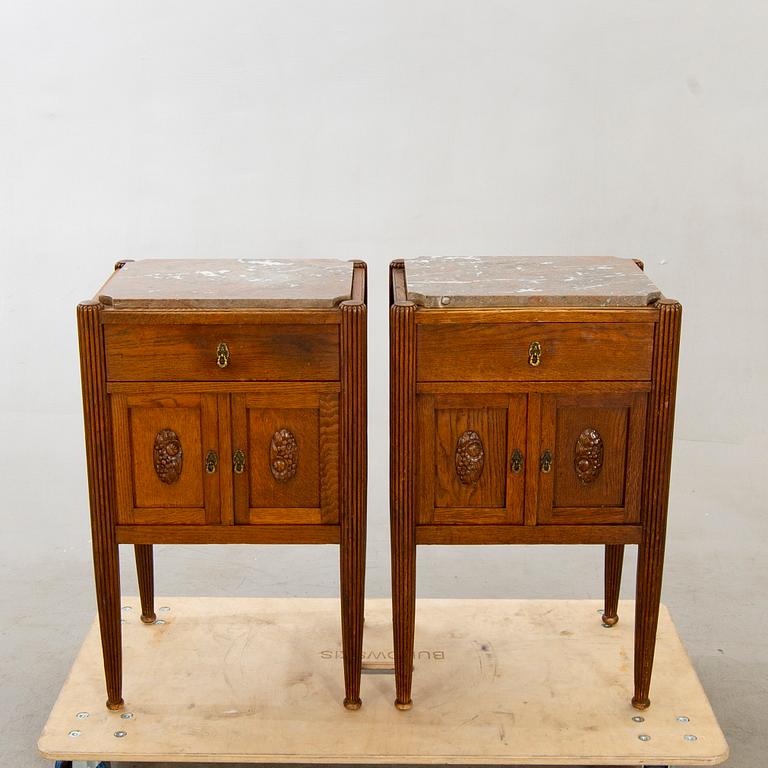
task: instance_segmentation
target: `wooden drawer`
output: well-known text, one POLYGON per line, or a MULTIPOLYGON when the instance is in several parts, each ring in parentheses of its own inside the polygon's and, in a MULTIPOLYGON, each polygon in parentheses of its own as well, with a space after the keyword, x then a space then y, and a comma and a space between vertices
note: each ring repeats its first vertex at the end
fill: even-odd
POLYGON ((468 381, 649 380, 651 371, 654 324, 649 322, 618 323, 599 322, 595 323, 544 323, 422 324, 417 326, 417 378, 421 381, 468 381), (535 341, 541 349, 539 364, 534 366, 529 360, 530 347, 535 341))
POLYGON ((336 324, 300 325, 164 325, 108 324, 105 328, 107 379, 113 381, 282 381, 301 380, 330 381, 339 379, 339 332, 336 324), (217 353, 221 344, 225 344, 228 351, 227 363, 223 368, 218 365, 217 353))

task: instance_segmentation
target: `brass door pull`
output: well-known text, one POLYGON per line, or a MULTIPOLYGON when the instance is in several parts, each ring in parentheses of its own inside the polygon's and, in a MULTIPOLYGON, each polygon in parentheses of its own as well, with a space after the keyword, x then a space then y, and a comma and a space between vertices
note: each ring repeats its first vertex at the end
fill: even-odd
POLYGON ((540 463, 540 468, 543 473, 548 473, 551 471, 553 458, 550 449, 545 449, 541 456, 540 463))
POLYGON ((226 342, 222 342, 218 345, 216 354, 217 356, 217 363, 218 367, 222 368, 226 368, 229 362, 230 356, 230 352, 226 342))
POLYGON ((510 467, 513 473, 519 473, 523 469, 524 463, 524 458, 522 453, 518 447, 513 451, 510 462, 510 467))
POLYGON ((207 473, 211 474, 215 473, 217 468, 218 462, 218 456, 216 451, 211 450, 206 454, 205 467, 207 473))
POLYGON ((233 468, 235 473, 240 474, 244 473, 245 465, 245 454, 241 449, 237 449, 233 456, 233 468))
POLYGON ((528 354, 528 360, 530 365, 534 367, 538 367, 541 361, 542 351, 541 344, 537 341, 532 341, 529 347, 528 354))

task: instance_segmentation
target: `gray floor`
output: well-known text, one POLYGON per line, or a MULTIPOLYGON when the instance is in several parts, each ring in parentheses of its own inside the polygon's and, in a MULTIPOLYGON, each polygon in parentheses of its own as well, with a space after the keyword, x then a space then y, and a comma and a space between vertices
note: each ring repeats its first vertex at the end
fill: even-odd
MULTIPOLYGON (((0 753, 4 764, 16 768, 48 764, 36 754, 36 740, 94 614, 80 421, 77 417, 29 419, 3 417, 0 457, 7 479, 2 485, 0 568, 2 572, 0 699, 2 730, 0 753), (46 435, 45 444, 39 444, 29 435, 46 435)), ((768 517, 758 455, 743 447, 709 443, 677 442, 676 447, 664 600, 670 609, 731 746, 730 768, 763 766, 768 748, 768 666, 765 586, 768 573, 763 547, 768 533, 768 517)), ((426 597, 599 597, 601 585, 601 547, 423 548, 419 555, 419 594, 426 597)), ((215 595, 330 596, 337 593, 337 565, 334 547, 162 547, 157 548, 157 592, 166 594, 215 595)), ((368 588, 371 597, 389 594, 386 470, 374 463, 371 482, 368 588)), ((136 594, 133 561, 127 549, 124 558, 124 593, 136 594)), ((630 551, 625 569, 623 596, 632 596, 634 551, 630 551)))

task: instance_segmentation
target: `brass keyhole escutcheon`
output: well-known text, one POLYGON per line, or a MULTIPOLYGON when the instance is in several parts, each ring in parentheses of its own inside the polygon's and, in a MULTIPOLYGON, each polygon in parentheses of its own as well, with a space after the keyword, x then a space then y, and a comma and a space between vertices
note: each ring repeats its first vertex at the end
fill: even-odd
POLYGON ((233 468, 235 473, 240 474, 244 473, 245 465, 245 454, 241 449, 237 449, 233 456, 233 468))
POLYGON ((513 473, 519 473, 523 468, 524 464, 524 460, 523 455, 519 448, 516 448, 513 452, 511 457, 510 464, 511 469, 513 473))
POLYGON ((206 454, 205 467, 207 473, 211 474, 215 473, 217 468, 218 462, 218 456, 216 452, 211 450, 206 454))
POLYGON ((546 449, 541 455, 540 464, 540 468, 543 473, 548 473, 551 471, 553 458, 550 450, 546 449))
POLYGON ((532 341, 528 349, 529 363, 532 367, 538 367, 541 361, 542 351, 541 344, 537 341, 532 341))
POLYGON ((222 342, 218 345, 216 354, 217 356, 217 363, 218 367, 222 368, 226 368, 229 362, 230 356, 230 352, 226 342, 222 342))

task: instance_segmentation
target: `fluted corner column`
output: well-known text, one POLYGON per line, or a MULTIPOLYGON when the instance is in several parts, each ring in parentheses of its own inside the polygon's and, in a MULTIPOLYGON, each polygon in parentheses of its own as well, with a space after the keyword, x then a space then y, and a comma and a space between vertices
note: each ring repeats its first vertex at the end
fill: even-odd
POLYGON ((359 709, 362 704, 360 692, 363 644, 366 542, 367 448, 367 308, 365 302, 365 264, 356 264, 353 300, 341 304, 341 395, 340 410, 341 432, 340 491, 340 569, 343 660, 345 683, 344 707, 351 710, 359 709))
MULTIPOLYGON (((390 509, 393 624, 396 692, 395 706, 403 711, 412 707, 411 693, 415 623, 416 575, 415 503, 416 357, 415 322, 415 306, 393 291, 390 312, 390 509)), ((395 262, 392 266, 392 278, 402 267, 402 263, 395 262)))
POLYGON ((115 514, 112 472, 112 450, 109 403, 106 387, 106 371, 104 341, 101 320, 102 305, 95 301, 87 301, 78 305, 77 309, 86 452, 95 583, 107 693, 107 709, 116 710, 123 706, 122 681, 120 591, 118 547, 115 534, 115 514))
POLYGON ((643 532, 638 554, 636 590, 635 641, 635 688, 632 705, 641 711, 650 705, 649 691, 653 664, 662 584, 672 449, 672 441, 682 308, 678 302, 662 298, 657 304, 659 315, 655 336, 652 381, 649 406, 644 469, 642 518, 643 532))

